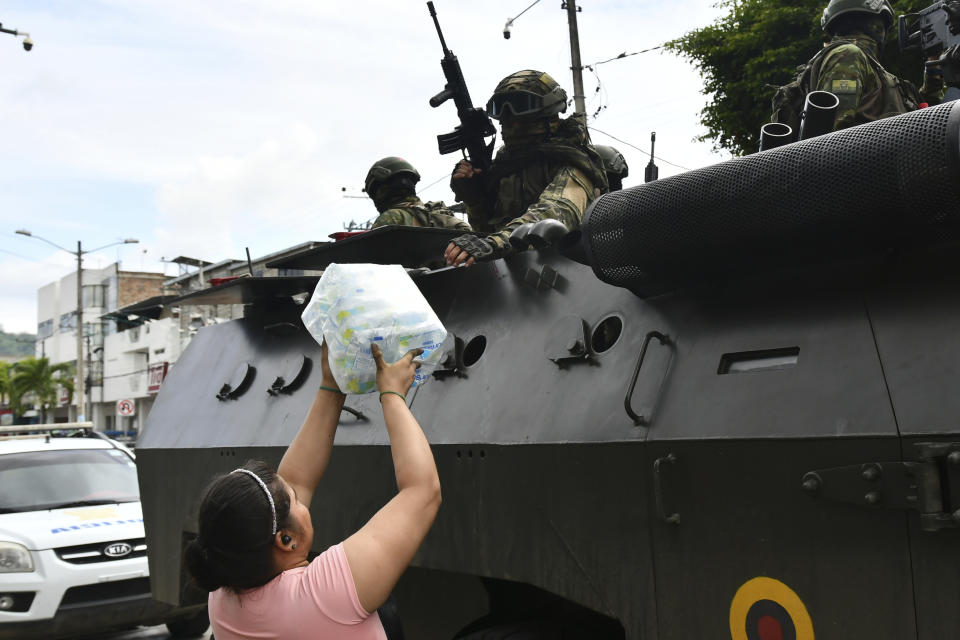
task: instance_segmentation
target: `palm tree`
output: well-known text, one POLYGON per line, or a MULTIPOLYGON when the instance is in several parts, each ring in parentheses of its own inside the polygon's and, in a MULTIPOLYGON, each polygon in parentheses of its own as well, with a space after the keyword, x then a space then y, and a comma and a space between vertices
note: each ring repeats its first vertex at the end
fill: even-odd
POLYGON ((66 363, 51 364, 47 358, 29 357, 14 364, 10 388, 11 403, 16 407, 21 408, 24 396, 31 394, 41 413, 41 422, 45 424, 47 407, 55 405, 58 398, 57 387, 60 386, 67 390, 71 398, 74 390, 73 367, 66 363))
POLYGON ((0 361, 0 406, 7 406, 7 398, 11 390, 11 364, 5 361, 0 361))

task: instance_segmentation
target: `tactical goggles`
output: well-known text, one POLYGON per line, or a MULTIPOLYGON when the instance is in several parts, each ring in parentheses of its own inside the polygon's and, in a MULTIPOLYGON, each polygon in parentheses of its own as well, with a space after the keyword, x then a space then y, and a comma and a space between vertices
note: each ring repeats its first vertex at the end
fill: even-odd
POLYGON ((544 98, 532 92, 520 91, 511 91, 509 92, 495 95, 487 102, 486 111, 490 117, 499 120, 506 110, 510 110, 514 116, 523 116, 538 113, 544 108, 544 98))

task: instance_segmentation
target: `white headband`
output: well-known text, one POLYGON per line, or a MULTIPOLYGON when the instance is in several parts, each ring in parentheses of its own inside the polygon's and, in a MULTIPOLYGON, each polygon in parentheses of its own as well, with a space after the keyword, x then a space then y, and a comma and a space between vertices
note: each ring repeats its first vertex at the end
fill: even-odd
POLYGON ((265 493, 270 505, 272 517, 272 527, 271 536, 275 535, 277 531, 277 520, 274 500, 268 488, 262 479, 255 473, 249 470, 241 468, 238 468, 230 473, 242 473, 247 474, 253 478, 258 483, 265 493))

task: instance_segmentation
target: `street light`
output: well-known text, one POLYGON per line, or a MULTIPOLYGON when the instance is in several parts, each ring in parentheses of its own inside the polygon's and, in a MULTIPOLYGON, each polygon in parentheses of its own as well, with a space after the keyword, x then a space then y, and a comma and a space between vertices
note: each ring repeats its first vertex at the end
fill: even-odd
POLYGON ((77 320, 77 422, 85 420, 85 377, 83 371, 83 342, 84 338, 82 292, 82 256, 102 249, 121 244, 139 243, 137 239, 129 238, 114 242, 89 250, 83 250, 79 240, 76 251, 72 251, 58 244, 39 236, 34 235, 29 230, 19 229, 14 233, 40 240, 61 250, 76 256, 77 262, 77 308, 76 312, 77 320))

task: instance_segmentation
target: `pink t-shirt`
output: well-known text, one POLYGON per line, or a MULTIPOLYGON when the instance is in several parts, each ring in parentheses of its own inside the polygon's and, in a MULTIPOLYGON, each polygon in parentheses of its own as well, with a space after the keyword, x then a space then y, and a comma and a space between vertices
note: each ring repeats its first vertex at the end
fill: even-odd
POLYGON ((221 588, 211 593, 208 600, 211 625, 214 637, 218 640, 265 639, 290 640, 344 639, 357 640, 386 640, 386 635, 378 615, 366 612, 360 604, 351 571, 341 543, 327 549, 307 566, 284 571, 268 583, 256 589, 238 594, 221 588))

